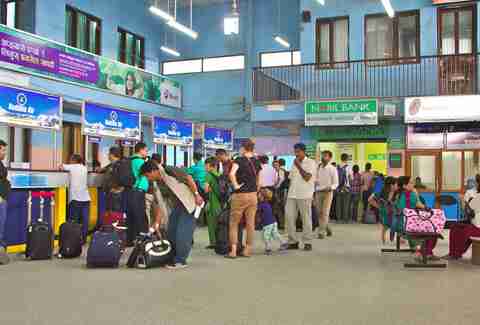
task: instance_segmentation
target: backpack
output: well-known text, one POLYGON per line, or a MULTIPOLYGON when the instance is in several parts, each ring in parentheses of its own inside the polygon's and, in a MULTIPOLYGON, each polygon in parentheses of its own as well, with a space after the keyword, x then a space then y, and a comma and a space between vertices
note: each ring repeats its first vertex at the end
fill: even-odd
POLYGON ((124 158, 115 163, 112 167, 111 178, 112 178, 111 183, 116 186, 128 188, 132 188, 136 181, 135 177, 132 170, 132 161, 136 159, 143 159, 139 157, 132 157, 130 158, 124 158))
POLYGON ((346 166, 340 167, 338 165, 337 169, 339 184, 338 188, 341 190, 345 189, 347 186, 347 171, 348 165, 344 165, 346 166))
POLYGON ((471 223, 472 219, 476 218, 475 217, 475 211, 471 208, 470 204, 473 199, 473 197, 466 202, 464 210, 464 217, 465 221, 467 221, 471 223))
POLYGON ((220 201, 222 204, 227 203, 229 199, 232 191, 228 177, 225 175, 221 175, 217 178, 219 189, 219 194, 220 201))

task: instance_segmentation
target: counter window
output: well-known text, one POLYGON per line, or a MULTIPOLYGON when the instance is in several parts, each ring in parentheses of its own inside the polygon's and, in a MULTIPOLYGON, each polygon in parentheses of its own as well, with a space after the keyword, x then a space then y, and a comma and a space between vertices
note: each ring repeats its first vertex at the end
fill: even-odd
POLYGON ((9 161, 16 163, 31 163, 31 130, 13 127, 9 127, 8 134, 9 132, 8 141, 6 141, 9 145, 8 149, 9 153, 9 161))

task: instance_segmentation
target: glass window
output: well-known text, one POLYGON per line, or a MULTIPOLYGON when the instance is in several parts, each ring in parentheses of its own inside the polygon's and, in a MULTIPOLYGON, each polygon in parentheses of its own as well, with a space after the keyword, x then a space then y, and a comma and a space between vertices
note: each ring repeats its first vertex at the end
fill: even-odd
POLYGON ((202 59, 195 59, 193 60, 187 60, 177 61, 163 62, 163 75, 179 74, 192 73, 197 73, 202 72, 202 59))
POLYGON ((66 13, 66 44, 92 53, 100 55, 101 23, 100 19, 80 11, 69 6, 67 6, 66 13))
POLYGON ((230 70, 244 70, 245 61, 245 57, 242 55, 238 56, 232 56, 212 58, 205 58, 203 61, 203 72, 225 71, 230 70))
POLYGON ((375 15, 366 17, 366 38, 365 47, 366 59, 373 59, 410 58, 419 56, 419 13, 417 12, 404 12, 398 13, 393 19, 385 15, 375 15))
POLYGON ((294 51, 293 54, 293 65, 300 65, 301 63, 301 52, 299 51, 294 51))
POLYGON ((225 17, 224 20, 224 34, 227 35, 238 35, 239 33, 239 17, 237 16, 233 16, 235 17, 225 17))
POLYGON ((423 184, 430 190, 436 190, 436 183, 435 179, 436 175, 436 156, 422 156, 418 155, 411 157, 411 175, 413 179, 420 177, 423 184))
POLYGON ((288 51, 284 51, 286 52, 263 53, 262 53, 260 58, 261 62, 261 67, 269 67, 284 66, 288 66, 292 64, 292 52, 288 51))
POLYGON ((317 63, 327 63, 348 61, 349 43, 349 23, 348 18, 331 18, 327 19, 317 19, 316 41, 317 63))
POLYGON ((119 49, 118 51, 119 55, 118 60, 129 65, 135 66, 141 68, 145 67, 144 63, 145 59, 144 48, 144 38, 136 35, 120 28, 118 29, 119 39, 119 49))
POLYGON ((6 24, 8 27, 15 28, 16 26, 16 3, 14 2, 8 2, 6 5, 6 24))
POLYGON ((470 9, 466 11, 460 11, 458 20, 459 28, 459 54, 468 54, 472 53, 473 45, 473 13, 470 9))
POLYGON ((462 152, 442 152, 442 190, 447 191, 456 191, 461 189, 462 183, 461 172, 462 156, 462 152))
MULTIPOLYGON (((470 179, 474 179, 477 173, 478 175, 479 171, 479 156, 473 152, 469 151, 465 151, 467 152, 464 152, 464 168, 465 178, 464 182, 465 186, 467 186, 470 179)), ((467 190, 470 188, 466 188, 467 190)))
POLYGON ((441 51, 442 49, 442 54, 446 55, 455 54, 455 12, 446 12, 441 15, 441 22, 442 44, 441 51))

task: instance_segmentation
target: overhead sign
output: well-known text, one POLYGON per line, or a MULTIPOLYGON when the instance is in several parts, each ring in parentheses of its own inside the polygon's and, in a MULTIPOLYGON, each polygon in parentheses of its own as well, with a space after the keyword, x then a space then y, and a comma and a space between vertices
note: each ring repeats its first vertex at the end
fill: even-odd
POLYGON ((154 102, 160 104, 180 108, 182 104, 181 85, 177 82, 169 79, 104 57, 99 56, 40 37, 36 35, 13 29, 0 24, 0 61, 3 67, 9 68, 14 70, 75 83, 80 85, 112 92, 118 94, 154 102))
POLYGON ((193 123, 189 122, 166 119, 158 117, 154 117, 152 122, 153 124, 153 139, 154 143, 169 144, 192 146, 193 144, 193 123))
POLYGON ((321 101, 305 102, 305 126, 336 126, 359 125, 378 125, 378 103, 377 99, 360 99, 356 100, 321 101))
POLYGON ((445 96, 425 97, 405 98, 405 123, 430 123, 451 122, 474 121, 480 121, 480 108, 479 104, 480 100, 480 95, 469 95, 465 96, 445 96))
POLYGON ((204 130, 204 138, 203 142, 205 147, 213 149, 218 149, 233 150, 233 137, 232 130, 216 128, 206 126, 204 130))
POLYGON ((432 0, 432 2, 434 5, 443 4, 454 3, 463 2, 467 2, 472 0, 432 0))
POLYGON ((141 116, 139 112, 134 112, 94 103, 89 102, 85 102, 82 111, 83 119, 82 128, 84 135, 97 136, 105 136, 133 140, 140 140, 141 136, 141 116))
POLYGON ((62 98, 58 96, 54 96, 46 94, 23 89, 0 85, 0 123, 5 123, 10 125, 14 125, 33 128, 38 128, 60 130, 62 123, 62 98))

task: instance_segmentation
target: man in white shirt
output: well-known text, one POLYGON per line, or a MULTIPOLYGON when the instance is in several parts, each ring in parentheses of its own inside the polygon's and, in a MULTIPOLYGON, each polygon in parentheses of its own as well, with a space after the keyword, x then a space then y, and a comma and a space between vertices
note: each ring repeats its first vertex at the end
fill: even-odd
POLYGON ((305 251, 312 251, 312 246, 311 242, 313 237, 312 230, 312 201, 314 192, 316 172, 316 162, 305 155, 306 147, 302 142, 294 146, 296 158, 289 176, 290 184, 285 211, 287 223, 287 228, 289 239, 289 249, 299 249, 299 241, 296 229, 296 221, 299 213, 303 223, 303 234, 302 238, 305 251))
POLYGON ((269 160, 268 156, 260 156, 259 159, 261 163, 262 168, 260 172, 259 173, 260 187, 263 188, 268 188, 273 190, 273 189, 277 182, 277 177, 278 179, 277 173, 273 166, 269 165, 269 160))
POLYGON ((333 192, 337 189, 339 181, 338 180, 338 173, 336 168, 330 164, 333 155, 331 151, 324 151, 322 154, 321 162, 317 169, 316 180, 315 198, 314 205, 316 209, 316 213, 319 219, 318 238, 320 239, 324 239, 325 235, 329 236, 333 235, 329 227, 329 219, 330 211, 333 199, 333 192))
POLYGON ((82 224, 82 230, 84 241, 88 233, 89 219, 90 193, 89 195, 87 180, 88 176, 87 167, 83 164, 83 160, 81 156, 77 154, 73 154, 70 160, 70 164, 63 164, 62 169, 69 172, 69 221, 82 224))
POLYGON ((341 164, 337 167, 338 177, 339 182, 336 193, 336 213, 337 221, 341 223, 347 223, 351 220, 350 211, 349 207, 350 207, 351 196, 350 187, 350 180, 353 175, 352 167, 348 165, 349 155, 344 152, 341 156, 341 164))

